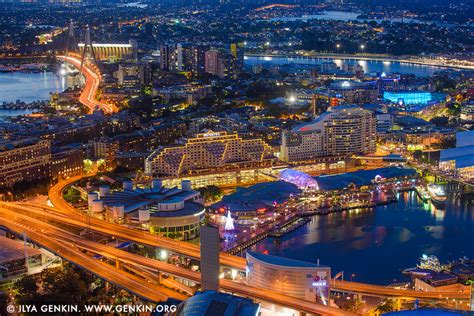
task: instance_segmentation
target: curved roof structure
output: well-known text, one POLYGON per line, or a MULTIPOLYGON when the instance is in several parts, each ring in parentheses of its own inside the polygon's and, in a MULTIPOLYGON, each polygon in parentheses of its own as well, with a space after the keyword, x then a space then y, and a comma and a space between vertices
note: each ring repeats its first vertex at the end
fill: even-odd
POLYGON ((247 251, 247 255, 267 264, 273 265, 290 268, 309 268, 328 267, 324 266, 318 265, 314 263, 297 260, 288 258, 270 255, 259 253, 257 252, 247 251))
POLYGON ((291 183, 298 187, 300 189, 319 189, 318 182, 314 178, 307 174, 306 173, 291 169, 287 169, 280 172, 279 177, 280 180, 291 183))
POLYGON ((447 316, 462 315, 465 313, 460 313, 459 311, 455 311, 439 309, 419 309, 415 310, 406 310, 402 311, 390 312, 383 315, 397 316, 399 315, 402 316, 447 316))
POLYGON ((255 316, 259 314, 260 306, 249 299, 236 296, 229 294, 212 291, 206 291, 202 292, 196 292, 194 296, 184 301, 183 305, 178 306, 180 309, 176 315, 191 316, 214 315, 237 316, 255 316))
POLYGON ((387 179, 402 177, 416 176, 416 170, 411 168, 389 167, 381 168, 369 170, 359 170, 354 172, 350 172, 342 174, 330 175, 323 175, 315 177, 321 190, 339 190, 345 188, 351 184, 358 186, 369 185, 376 176, 380 176, 387 179))
POLYGON ((275 181, 271 182, 265 182, 256 184, 247 188, 237 188, 236 192, 232 194, 224 196, 222 200, 216 203, 211 206, 212 209, 226 208, 233 212, 253 212, 259 209, 267 209, 272 207, 276 204, 285 203, 291 195, 295 195, 301 193, 301 190, 291 183, 283 181, 275 181))
POLYGON ((153 211, 152 216, 164 217, 181 216, 185 216, 202 212, 203 206, 192 201, 192 197, 196 195, 197 192, 192 190, 184 190, 176 187, 170 188, 160 187, 162 188, 140 188, 113 192, 100 198, 106 206, 123 206, 125 213, 129 213, 144 207, 147 207, 153 210, 155 205, 159 203, 177 203, 182 200, 185 204, 184 209, 169 211, 153 211))

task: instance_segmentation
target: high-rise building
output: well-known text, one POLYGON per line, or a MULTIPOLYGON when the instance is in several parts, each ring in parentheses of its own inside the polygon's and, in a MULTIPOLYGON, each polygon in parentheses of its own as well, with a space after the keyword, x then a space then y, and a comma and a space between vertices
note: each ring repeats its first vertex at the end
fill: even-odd
POLYGON ((231 43, 230 46, 230 51, 235 61, 235 65, 237 72, 241 72, 244 66, 244 58, 245 48, 244 43, 238 42, 240 43, 231 43))
POLYGON ((122 87, 127 80, 127 78, 135 78, 137 82, 143 85, 150 83, 152 79, 151 74, 150 64, 146 63, 139 63, 141 64, 133 63, 121 63, 118 70, 113 74, 117 79, 119 85, 122 87))
POLYGON ((160 47, 160 68, 163 70, 173 70, 177 69, 177 53, 176 46, 174 45, 164 45, 160 47))
POLYGON ((218 63, 220 63, 220 57, 219 59, 220 52, 216 50, 205 51, 205 72, 210 74, 220 76, 218 77, 223 77, 223 73, 221 73, 222 66, 218 63))
POLYGON ((30 181, 49 178, 51 155, 51 144, 49 140, 40 140, 36 138, 31 138, 17 141, 0 143, 0 187, 10 187, 19 182, 24 181, 30 181))
POLYGON ((139 65, 135 64, 129 64, 121 63, 123 64, 119 64, 119 68, 115 74, 115 76, 118 80, 118 84, 121 86, 123 85, 125 80, 128 77, 136 77, 138 80, 140 68, 139 70, 139 65))
POLYGON ((461 122, 465 122, 467 123, 474 122, 474 101, 470 101, 462 105, 461 109, 460 118, 461 122))
POLYGON ((346 157, 356 154, 364 154, 373 153, 376 148, 376 120, 372 112, 355 106, 338 106, 330 108, 315 120, 311 122, 297 127, 290 131, 283 132, 280 155, 280 159, 287 162, 313 160, 323 157, 333 156, 338 157, 346 157))
POLYGON ((218 171, 221 172, 246 168, 256 168, 270 166, 274 160, 272 148, 260 139, 244 139, 237 134, 229 134, 226 132, 211 132, 199 134, 194 138, 187 139, 184 145, 168 147, 160 147, 149 156, 145 162, 145 172, 148 174, 177 177, 187 174, 201 174, 210 173, 218 171))
POLYGON ((177 70, 180 71, 190 71, 192 70, 193 62, 193 48, 192 44, 188 43, 181 43, 177 44, 177 70))
POLYGON ((104 160, 107 167, 111 167, 115 166, 115 157, 119 149, 119 142, 108 138, 101 138, 96 140, 90 140, 88 141, 90 151, 89 155, 92 159, 97 160, 104 160))
POLYGON ((191 72, 195 76, 199 76, 205 73, 205 54, 209 47, 205 45, 197 45, 190 43, 179 43, 176 45, 167 45, 161 46, 160 51, 161 59, 160 68, 165 70, 191 72))
POLYGON ((206 51, 205 56, 205 72, 219 77, 220 78, 235 78, 237 73, 236 70, 235 61, 234 57, 230 54, 216 50, 209 50, 211 51, 206 51))
POLYGON ((201 261, 201 288, 204 292, 204 290, 209 290, 218 291, 219 287, 219 231, 217 227, 209 226, 202 226, 200 236, 201 241, 200 245, 201 261))
POLYGON ((202 76, 205 72, 205 53, 209 48, 208 46, 204 45, 197 45, 192 48, 192 66, 191 70, 194 76, 202 76))

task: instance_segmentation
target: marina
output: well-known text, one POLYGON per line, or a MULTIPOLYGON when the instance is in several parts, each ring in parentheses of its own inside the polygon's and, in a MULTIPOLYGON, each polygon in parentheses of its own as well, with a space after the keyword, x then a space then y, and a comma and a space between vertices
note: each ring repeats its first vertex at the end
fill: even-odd
POLYGON ((431 203, 422 201, 414 190, 397 193, 397 202, 372 208, 351 210, 320 216, 315 216, 311 222, 297 230, 280 238, 266 238, 249 249, 299 260, 313 262, 318 258, 324 264, 331 265, 334 270, 356 275, 356 280, 385 285, 397 281, 409 281, 399 268, 412 266, 422 254, 435 255, 445 262, 474 254, 474 246, 471 241, 474 237, 474 216, 471 206, 456 199, 447 201, 445 209, 440 209, 431 203), (385 258, 398 257, 397 263, 385 258))

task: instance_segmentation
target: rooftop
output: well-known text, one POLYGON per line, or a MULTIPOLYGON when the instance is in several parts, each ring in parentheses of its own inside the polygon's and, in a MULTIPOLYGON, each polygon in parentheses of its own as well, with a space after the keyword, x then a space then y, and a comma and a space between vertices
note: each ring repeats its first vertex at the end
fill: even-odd
POLYGON ((280 204, 284 202, 292 195, 301 193, 301 191, 293 184, 283 181, 276 181, 272 182, 259 183, 247 188, 237 188, 236 192, 226 196, 219 202, 211 206, 214 210, 223 207, 229 208, 232 211, 253 211, 258 209, 272 207, 275 203, 280 204))
POLYGON ((5 151, 12 150, 12 149, 24 147, 33 145, 39 142, 40 140, 39 138, 33 137, 31 138, 21 139, 12 141, 8 141, 0 142, 0 152, 5 151))
POLYGON ((358 171, 341 174, 333 175, 322 175, 314 178, 317 180, 320 190, 337 190, 342 189, 346 187, 352 183, 358 186, 369 185, 376 176, 379 175, 384 178, 393 178, 405 176, 412 176, 416 175, 416 171, 413 169, 397 167, 387 167, 385 168, 381 168, 370 170, 358 170, 358 171))
POLYGON ((474 146, 474 130, 470 130, 472 131, 465 131, 456 133, 456 147, 473 146, 474 146))
POLYGON ((474 145, 470 145, 472 146, 467 146, 452 148, 441 150, 440 155, 440 161, 442 162, 454 160, 456 168, 462 168, 474 166, 474 145))
MULTIPOLYGON (((120 191, 116 191, 101 198, 105 206, 124 206, 125 213, 129 213, 144 207, 150 207, 158 203, 168 201, 175 201, 179 199, 186 201, 190 197, 194 196, 197 192, 193 190, 185 190, 177 187, 169 188, 162 187, 160 188, 143 188, 131 189, 120 191)), ((187 213, 197 209, 188 203, 186 203, 183 212, 187 213), (189 210, 185 210, 186 206, 190 206, 189 210)), ((163 211, 158 213, 164 213, 163 211)), ((152 216, 158 216, 157 214, 152 216)))
POLYGON ((168 211, 156 211, 152 209, 150 209, 150 216, 155 217, 178 217, 194 215, 204 211, 204 207, 200 204, 195 202, 185 202, 184 208, 179 210, 172 211, 166 210, 168 211))
POLYGON ((406 310, 404 311, 390 312, 383 315, 390 316, 399 316, 397 315, 404 316, 445 316, 464 315, 468 315, 468 312, 460 311, 451 311, 439 309, 420 309, 416 310, 406 310))
POLYGON ((250 256, 258 260, 269 264, 276 265, 284 267, 304 268, 308 268, 327 267, 325 266, 321 266, 314 263, 308 262, 276 256, 270 255, 254 252, 248 251, 246 256, 250 256))
POLYGON ((314 129, 313 125, 317 125, 317 123, 318 123, 325 120, 327 116, 333 115, 337 113, 345 113, 349 114, 354 113, 360 113, 360 111, 367 111, 355 105, 339 105, 341 106, 336 106, 328 108, 329 109, 314 120, 313 121, 301 124, 292 129, 292 131, 297 132, 309 131, 314 129))
MULTIPOLYGON (((10 261, 15 260, 21 259, 25 258, 25 248, 23 242, 19 242, 3 236, 0 236, 0 264, 10 261)), ((27 256, 32 256, 41 254, 41 252, 37 249, 26 246, 27 256)))
POLYGON ((249 299, 236 296, 229 294, 212 291, 206 291, 202 292, 197 292, 190 298, 185 301, 182 306, 177 315, 194 316, 255 316, 259 314, 260 306, 249 299))

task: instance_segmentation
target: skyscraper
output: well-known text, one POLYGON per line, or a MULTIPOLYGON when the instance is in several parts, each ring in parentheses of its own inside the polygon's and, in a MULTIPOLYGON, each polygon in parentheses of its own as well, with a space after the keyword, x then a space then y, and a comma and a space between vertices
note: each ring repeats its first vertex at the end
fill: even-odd
POLYGON ((282 133, 282 142, 280 154, 280 159, 286 162, 312 160, 321 157, 335 156, 336 157, 346 157, 356 154, 365 154, 374 152, 376 148, 376 120, 373 113, 355 106, 336 106, 329 109, 315 120, 309 123, 301 125, 291 130, 282 133))
POLYGON ((236 68, 236 61, 233 55, 221 51, 215 50, 209 50, 211 51, 206 51, 205 56, 205 69, 206 73, 217 76, 220 78, 236 78, 237 73, 236 68))
POLYGON ((219 287, 219 232, 217 227, 209 226, 202 226, 200 236, 201 241, 200 245, 201 259, 201 290, 211 290, 218 291, 219 287))
POLYGON ((173 70, 177 69, 177 51, 175 46, 173 45, 164 45, 160 47, 160 68, 163 70, 173 70))
POLYGON ((237 73, 241 72, 244 66, 244 54, 245 48, 244 43, 238 42, 240 43, 231 43, 230 46, 230 51, 235 61, 235 66, 237 73))

